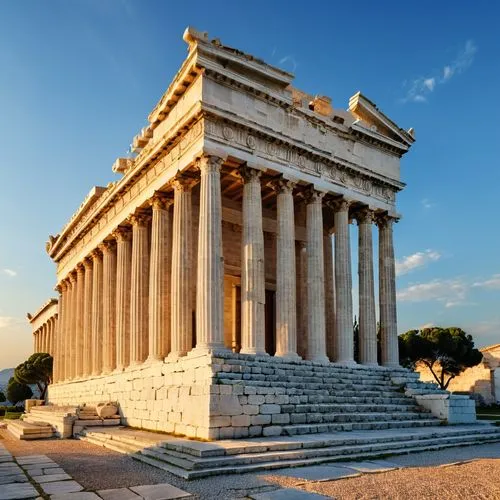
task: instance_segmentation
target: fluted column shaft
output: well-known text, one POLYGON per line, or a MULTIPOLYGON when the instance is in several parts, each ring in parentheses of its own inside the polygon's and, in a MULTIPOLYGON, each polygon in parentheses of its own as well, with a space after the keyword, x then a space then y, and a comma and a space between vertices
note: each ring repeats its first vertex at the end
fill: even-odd
POLYGON ((85 282, 84 265, 78 264, 76 273, 77 277, 76 284, 76 290, 74 302, 75 306, 75 324, 73 336, 73 341, 74 369, 73 374, 74 378, 81 377, 83 374, 83 340, 84 302, 84 280, 85 282))
POLYGON ((69 380, 71 375, 69 366, 70 364, 71 333, 71 318, 72 296, 72 285, 71 281, 68 276, 66 283, 66 289, 65 312, 65 328, 63 348, 64 356, 64 379, 69 380))
POLYGON ((379 285, 380 319, 381 337, 382 365, 390 367, 399 367, 399 361, 397 324, 396 297, 395 266, 393 238, 393 218, 387 216, 378 218, 377 222, 379 229, 379 285))
POLYGON ((66 347, 66 356, 67 354, 66 365, 67 379, 69 380, 75 378, 75 360, 74 343, 76 328, 76 299, 77 295, 76 282, 76 274, 70 274, 69 278, 70 286, 69 290, 68 313, 68 337, 66 347))
POLYGON ((52 382, 55 383, 59 382, 60 378, 60 370, 61 358, 60 347, 61 327, 63 302, 62 293, 62 288, 59 284, 55 289, 58 293, 58 311, 57 318, 54 323, 53 351, 53 371, 52 382))
POLYGON ((67 286, 65 281, 62 281, 56 288, 59 293, 59 302, 58 306, 59 314, 57 333, 57 359, 55 363, 55 382, 62 382, 65 378, 65 356, 64 345, 66 337, 65 322, 66 321, 65 312, 67 297, 67 286))
POLYGON ((152 207, 152 222, 150 264, 149 291, 149 360, 162 360, 170 351, 170 318, 171 256, 172 247, 171 238, 171 224, 169 208, 173 200, 158 192, 151 201, 152 207))
POLYGON ((295 250, 295 229, 293 196, 292 192, 295 184, 282 178, 274 183, 274 187, 277 192, 277 246, 276 269, 276 281, 277 285, 276 296, 276 356, 298 359, 297 350, 297 326, 296 303, 296 273, 295 250))
POLYGON ((131 279, 131 259, 132 251, 131 230, 126 227, 120 227, 113 233, 117 242, 117 266, 116 289, 116 361, 117 369, 121 370, 128 366, 130 362, 130 301, 131 279))
POLYGON ((239 170, 244 181, 243 192, 243 219, 242 242, 241 271, 241 353, 254 354, 265 354, 265 285, 264 262, 264 243, 260 178, 261 172, 250 168, 244 167, 239 170))
POLYGON ((84 294, 83 317, 83 330, 82 334, 83 338, 83 344, 82 348, 83 352, 83 376, 88 377, 92 372, 92 358, 93 354, 92 349, 92 313, 93 275, 92 259, 85 259, 84 262, 85 271, 84 294))
POLYGON ((35 331, 33 334, 33 352, 36 353, 38 352, 38 341, 37 332, 39 331, 35 331))
POLYGON ((103 285, 103 263, 101 251, 97 249, 91 252, 93 267, 92 292, 92 344, 91 348, 92 352, 92 375, 99 375, 102 370, 102 359, 103 311, 103 297, 102 293, 103 285))
POLYGON ((326 344, 327 356, 332 361, 336 359, 335 346, 335 292, 334 277, 333 254, 333 243, 331 233, 329 232, 323 236, 324 252, 325 292, 325 324, 326 344))
POLYGON ((376 321, 374 287, 373 261, 372 226, 373 216, 372 212, 366 209, 356 214, 358 225, 358 254, 359 300, 359 363, 367 365, 377 365, 377 348, 376 321))
POLYGON ((220 170, 223 160, 215 156, 204 156, 199 161, 199 167, 201 172, 199 225, 198 242, 196 312, 197 338, 196 349, 207 350, 224 350, 223 310, 224 295, 223 290, 224 267, 222 237, 222 213, 220 175, 220 170))
POLYGON ((310 360, 325 363, 329 361, 326 355, 325 297, 324 264, 322 199, 324 194, 316 191, 310 191, 307 196, 306 215, 307 255, 307 319, 308 341, 307 358, 310 360))
POLYGON ((116 314, 116 249, 115 242, 111 240, 106 240, 100 246, 103 256, 103 304, 102 309, 103 313, 103 365, 102 369, 103 373, 110 373, 116 366, 116 324, 115 320, 116 314))
POLYGON ((149 216, 141 212, 130 217, 133 235, 132 242, 131 280, 130 317, 130 362, 133 364, 139 364, 146 360, 148 353, 148 297, 149 275, 149 259, 148 226, 149 216))
POLYGON ((349 232, 349 202, 342 200, 335 204, 335 213, 334 217, 335 231, 335 278, 336 300, 336 362, 348 364, 354 364, 353 315, 352 296, 352 277, 350 247, 349 232))
POLYGON ((193 299, 192 236, 192 196, 191 191, 194 181, 179 174, 173 182, 174 192, 173 229, 172 256, 171 281, 171 357, 182 356, 192 349, 193 338, 192 321, 193 299))

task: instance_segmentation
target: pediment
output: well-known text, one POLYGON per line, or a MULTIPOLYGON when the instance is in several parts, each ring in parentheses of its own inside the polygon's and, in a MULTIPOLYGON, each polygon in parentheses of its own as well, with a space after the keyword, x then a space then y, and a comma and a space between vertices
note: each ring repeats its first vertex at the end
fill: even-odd
POLYGON ((376 105, 359 92, 350 98, 349 103, 349 111, 357 120, 352 126, 356 128, 361 127, 377 135, 381 135, 404 146, 407 150, 415 140, 414 136, 413 129, 406 131, 398 126, 390 119, 378 109, 376 105))

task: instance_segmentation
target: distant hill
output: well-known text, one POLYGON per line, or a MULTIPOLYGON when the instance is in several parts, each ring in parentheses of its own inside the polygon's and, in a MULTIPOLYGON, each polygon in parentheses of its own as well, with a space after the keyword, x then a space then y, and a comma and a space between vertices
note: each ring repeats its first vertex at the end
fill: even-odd
POLYGON ((0 386, 6 386, 9 380, 14 374, 14 368, 8 368, 0 371, 0 386))

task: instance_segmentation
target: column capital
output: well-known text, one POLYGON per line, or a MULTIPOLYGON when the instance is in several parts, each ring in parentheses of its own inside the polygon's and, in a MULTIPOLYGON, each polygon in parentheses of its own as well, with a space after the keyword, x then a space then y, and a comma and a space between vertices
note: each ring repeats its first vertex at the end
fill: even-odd
POLYGON ((304 191, 304 197, 307 205, 308 204, 312 204, 317 203, 321 204, 322 200, 326 193, 315 190, 312 186, 310 187, 304 191))
POLYGON ((102 252, 103 254, 111 252, 116 248, 116 244, 114 240, 104 240, 98 247, 102 252))
POLYGON ((365 224, 370 224, 375 221, 375 215, 373 211, 367 207, 366 207, 357 211, 353 214, 353 218, 357 221, 358 225, 365 224))
POLYGON ((220 157, 213 155, 203 155, 197 160, 196 165, 202 173, 207 172, 207 173, 214 172, 220 172, 220 169, 224 161, 224 159, 220 157))
POLYGON ((388 228, 392 227, 393 223, 395 223, 399 222, 399 218, 391 216, 386 213, 384 214, 376 214, 375 217, 375 222, 379 229, 384 228, 388 228))
POLYGON ((179 172, 175 176, 172 181, 172 185, 175 191, 183 191, 181 192, 189 191, 195 186, 198 180, 194 178, 183 173, 179 172))
POLYGON ((155 192, 153 196, 149 201, 150 205, 152 206, 153 210, 165 210, 169 208, 174 202, 173 197, 169 194, 162 192, 155 192))
POLYGON ((102 258, 102 253, 100 249, 98 248, 94 248, 90 253, 90 255, 94 263, 97 260, 102 258))
POLYGON ((69 273, 68 276, 69 281, 72 285, 76 283, 76 273, 72 271, 72 272, 69 273))
POLYGON ((151 216, 147 213, 145 211, 139 210, 133 214, 129 216, 127 220, 133 225, 131 226, 137 226, 142 227, 147 225, 147 224, 150 220, 151 216))
POLYGON ((64 282, 62 280, 61 282, 57 284, 54 288, 54 290, 60 294, 61 294, 64 289, 65 291, 66 286, 64 282))
POLYGON ((338 198, 340 199, 335 199, 328 202, 328 204, 334 211, 339 212, 348 212, 349 209, 353 202, 353 201, 345 199, 346 198, 338 198))
POLYGON ((85 268, 85 270, 89 270, 91 269, 93 265, 93 261, 91 257, 86 257, 83 261, 83 265, 85 268))
POLYGON ((85 270, 85 268, 83 262, 81 262, 76 265, 76 275, 79 276, 83 275, 85 270))
POLYGON ((246 165, 241 165, 237 170, 238 175, 241 177, 244 183, 255 182, 260 182, 260 178, 263 172, 257 169, 253 168, 246 165))
POLYGON ((292 193, 292 192, 296 185, 296 183, 281 176, 279 178, 273 179, 268 183, 269 187, 270 187, 278 194, 292 193))
POLYGON ((131 228, 128 226, 118 226, 111 234, 116 240, 117 241, 127 241, 131 239, 132 233, 131 228))

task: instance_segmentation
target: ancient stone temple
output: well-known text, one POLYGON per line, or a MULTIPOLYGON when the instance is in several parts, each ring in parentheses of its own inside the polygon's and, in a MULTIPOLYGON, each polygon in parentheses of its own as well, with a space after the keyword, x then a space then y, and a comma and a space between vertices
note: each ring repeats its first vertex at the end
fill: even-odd
POLYGON ((353 95, 346 110, 333 107, 329 97, 309 95, 292 87, 293 75, 189 28, 184 35, 189 54, 164 95, 148 117, 149 124, 134 138, 131 157, 117 159, 112 169, 121 177, 106 187, 94 187, 58 236, 51 236, 46 249, 56 264, 59 313, 57 334, 50 348, 55 358, 54 382, 49 389, 48 403, 55 405, 90 405, 105 401, 118 402, 123 425, 204 439, 301 434, 327 431, 436 425, 440 421, 425 412, 393 382, 414 384, 417 376, 399 368, 398 360, 393 225, 398 219, 395 196, 404 186, 400 179, 400 160, 414 142, 413 131, 400 128, 359 92, 353 95), (350 231, 358 234, 359 311, 353 311, 350 231), (359 359, 354 360, 353 315, 359 316, 359 359), (374 272, 373 232, 378 231, 378 277, 374 272), (377 307, 381 330, 380 361, 377 356, 377 307))
POLYGON ((33 333, 33 352, 36 353, 40 352, 47 353, 54 355, 54 348, 56 335, 58 314, 58 299, 52 298, 44 304, 33 314, 28 313, 27 318, 31 325, 33 333))

